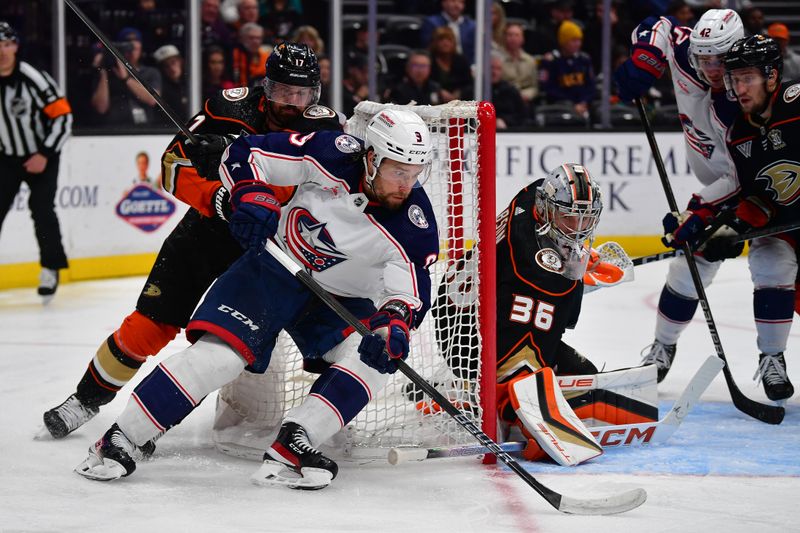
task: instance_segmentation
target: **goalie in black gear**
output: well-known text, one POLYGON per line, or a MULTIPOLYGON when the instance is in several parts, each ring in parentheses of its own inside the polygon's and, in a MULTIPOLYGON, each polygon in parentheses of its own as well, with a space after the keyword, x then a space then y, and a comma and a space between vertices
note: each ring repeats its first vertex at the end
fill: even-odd
MULTIPOLYGON (((632 277, 632 263, 616 242, 600 246, 610 253, 605 262, 591 246, 602 207, 600 191, 587 169, 578 164, 563 164, 519 192, 497 219, 497 392, 499 417, 508 424, 518 424, 518 404, 509 393, 511 385, 547 367, 559 375, 597 374, 595 365, 562 340, 565 330, 576 326, 585 289, 613 285, 632 277)), ((433 311, 438 339, 450 367, 458 378, 475 381, 478 368, 464 368, 464 361, 477 361, 478 357, 468 357, 478 346, 475 304, 477 289, 471 278, 476 268, 469 253, 451 268, 440 288, 433 311)), ((653 421, 657 416, 657 407, 631 401, 608 391, 597 390, 573 396, 568 403, 583 418, 599 418, 594 407, 611 405, 620 418, 604 421, 608 423, 653 421)), ((532 441, 526 457, 531 459, 543 456, 532 441)), ((574 431, 576 438, 580 440, 579 431, 574 431)))

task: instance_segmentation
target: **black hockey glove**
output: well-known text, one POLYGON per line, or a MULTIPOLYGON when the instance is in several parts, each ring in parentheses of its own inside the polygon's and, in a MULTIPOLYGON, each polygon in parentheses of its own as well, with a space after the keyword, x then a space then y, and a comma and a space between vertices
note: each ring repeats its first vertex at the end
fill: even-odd
POLYGON ((400 359, 405 360, 409 353, 409 326, 412 322, 413 315, 411 309, 404 302, 397 300, 392 300, 387 303, 369 319, 368 326, 373 333, 363 337, 358 349, 362 362, 382 373, 395 373, 398 367, 396 360, 400 359))
POLYGON ((196 142, 192 142, 188 140, 184 143, 186 155, 191 161, 193 166, 197 171, 199 175, 207 179, 219 180, 218 170, 221 162, 221 158, 224 151, 237 137, 231 134, 222 135, 210 134, 200 134, 195 136, 196 142))
POLYGON ((744 242, 734 242, 733 239, 740 234, 737 231, 724 224, 700 249, 704 258, 710 262, 715 262, 730 258, 736 258, 743 252, 744 246, 744 242))

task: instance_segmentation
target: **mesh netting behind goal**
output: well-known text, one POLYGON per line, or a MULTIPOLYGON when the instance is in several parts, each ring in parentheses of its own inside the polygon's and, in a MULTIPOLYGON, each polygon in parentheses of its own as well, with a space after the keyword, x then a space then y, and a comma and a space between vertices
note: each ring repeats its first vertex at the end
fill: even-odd
MULTIPOLYGON (((434 144, 434 159, 431 175, 424 187, 432 202, 437 219, 441 247, 439 261, 430 268, 434 306, 419 329, 413 333, 408 364, 454 403, 492 438, 495 432, 494 384, 495 379, 494 328, 494 223, 495 217, 494 174, 494 111, 490 103, 456 102, 439 106, 397 106, 362 101, 347 124, 347 132, 363 139, 368 120, 380 110, 390 107, 411 109, 423 118, 431 131, 434 144), (457 292, 464 305, 436 306, 436 295, 455 280, 444 280, 448 269, 469 251, 472 257, 457 292), (441 343, 436 327, 447 323, 449 332, 461 330, 473 333, 462 342, 441 343)), ((282 332, 266 373, 262 375, 244 374, 220 390, 213 437, 220 450, 239 456, 259 458, 273 440, 285 412, 303 401, 317 375, 303 372, 301 356, 289 337, 282 332)), ((472 442, 472 437, 398 371, 385 387, 330 445, 346 456, 386 456, 386 449, 399 446, 447 446, 472 442)))

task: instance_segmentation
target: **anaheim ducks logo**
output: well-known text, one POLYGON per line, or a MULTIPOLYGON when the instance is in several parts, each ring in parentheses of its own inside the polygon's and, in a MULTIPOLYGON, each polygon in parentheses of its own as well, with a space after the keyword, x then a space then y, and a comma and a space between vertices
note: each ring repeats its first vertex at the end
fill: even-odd
POLYGON ((781 160, 759 170, 756 180, 766 180, 765 188, 774 193, 774 201, 781 205, 790 205, 796 201, 800 196, 800 164, 794 161, 781 160))
POLYGON ((564 266, 560 257, 556 251, 550 248, 542 248, 535 255, 536 263, 544 269, 559 274, 564 271, 564 266))
POLYGON ((145 288, 142 294, 147 297, 159 297, 162 293, 161 289, 156 285, 152 283, 148 283, 145 288))
POLYGON ((303 208, 297 207, 290 211, 287 217, 286 232, 286 243, 295 256, 301 261, 308 271, 320 272, 332 267, 346 260, 347 256, 337 250, 336 245, 326 227, 326 223, 320 222, 307 210, 303 208))

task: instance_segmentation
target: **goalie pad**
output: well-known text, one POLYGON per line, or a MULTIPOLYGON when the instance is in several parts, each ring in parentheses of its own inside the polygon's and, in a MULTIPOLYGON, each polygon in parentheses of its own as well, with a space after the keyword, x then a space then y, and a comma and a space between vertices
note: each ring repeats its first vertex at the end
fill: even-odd
POLYGON ((652 422, 658 419, 657 371, 654 364, 594 374, 557 376, 561 390, 572 408, 582 421, 589 427, 596 426, 652 422))
POLYGON ((600 288, 613 286, 634 279, 634 267, 633 262, 621 246, 617 242, 610 241, 600 245, 597 249, 592 249, 588 266, 583 278, 584 286, 584 294, 600 288))
POLYGON ((544 367, 533 374, 512 380, 509 384, 509 393, 511 404, 521 422, 542 449, 561 466, 574 466, 598 456, 602 454, 602 448, 570 406, 561 391, 556 377, 551 368, 544 367))

